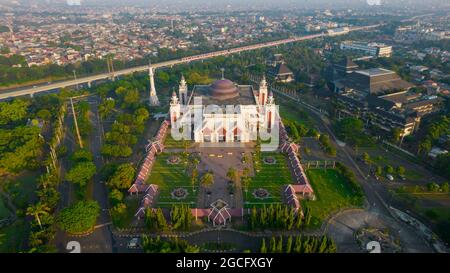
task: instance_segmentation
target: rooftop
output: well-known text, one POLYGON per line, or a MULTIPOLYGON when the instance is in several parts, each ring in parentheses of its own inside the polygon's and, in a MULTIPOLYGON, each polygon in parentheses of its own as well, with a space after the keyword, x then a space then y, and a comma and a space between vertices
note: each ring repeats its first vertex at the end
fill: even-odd
POLYGON ((357 73, 362 74, 366 76, 373 77, 385 75, 395 74, 395 72, 393 71, 382 68, 370 68, 372 69, 358 70, 354 72, 357 73))
MULTIPOLYGON (((218 97, 213 94, 214 89, 211 88, 217 85, 195 85, 193 89, 193 93, 192 97, 201 96, 203 105, 217 105, 221 106, 230 105, 254 105, 256 104, 252 85, 235 85, 236 90, 237 92, 237 96, 229 97, 218 97)), ((190 101, 191 106, 194 102, 193 97, 190 101)))

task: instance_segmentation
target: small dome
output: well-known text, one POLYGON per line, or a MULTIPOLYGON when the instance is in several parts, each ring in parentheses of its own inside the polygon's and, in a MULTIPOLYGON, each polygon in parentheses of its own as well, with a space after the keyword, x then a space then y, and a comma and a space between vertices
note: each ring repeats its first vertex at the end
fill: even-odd
POLYGON ((211 84, 210 89, 213 97, 217 99, 222 100, 233 98, 238 96, 239 95, 239 91, 236 85, 231 81, 227 79, 220 79, 211 84))

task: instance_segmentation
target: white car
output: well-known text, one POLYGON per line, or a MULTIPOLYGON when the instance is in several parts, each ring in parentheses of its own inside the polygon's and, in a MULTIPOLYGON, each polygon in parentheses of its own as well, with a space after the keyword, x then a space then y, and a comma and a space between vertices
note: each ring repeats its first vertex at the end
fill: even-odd
POLYGON ((128 248, 138 248, 139 246, 139 238, 133 238, 128 242, 127 247, 128 248))
POLYGON ((394 177, 390 174, 387 174, 386 177, 388 180, 393 181, 394 181, 394 177))

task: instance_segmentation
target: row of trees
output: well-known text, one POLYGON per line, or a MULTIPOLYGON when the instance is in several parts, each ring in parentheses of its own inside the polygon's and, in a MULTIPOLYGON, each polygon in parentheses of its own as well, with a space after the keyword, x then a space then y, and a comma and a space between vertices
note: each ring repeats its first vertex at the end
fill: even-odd
POLYGON ((352 204, 356 206, 360 206, 363 204, 364 198, 364 192, 361 186, 358 182, 354 173, 346 166, 339 162, 336 162, 336 168, 343 177, 347 180, 351 187, 354 196, 352 200, 352 204))
POLYGON ((137 136, 143 133, 145 127, 145 123, 150 116, 149 112, 140 101, 140 95, 138 90, 143 87, 142 83, 138 80, 132 77, 121 81, 121 85, 117 86, 111 85, 104 86, 97 88, 97 91, 102 98, 102 102, 99 107, 99 111, 102 118, 109 117, 116 107, 116 99, 109 97, 105 97, 110 93, 108 88, 112 88, 116 87, 114 94, 123 112, 117 116, 116 120, 112 126, 111 131, 105 134, 105 143, 102 149, 102 154, 107 157, 111 158, 128 157, 132 154, 132 149, 130 146, 137 143, 137 136))
POLYGON ((186 231, 190 230, 194 218, 191 211, 190 207, 186 205, 177 205, 173 206, 170 212, 170 226, 165 217, 161 208, 156 209, 148 208, 145 213, 145 223, 147 227, 151 230, 156 231, 164 231, 168 229, 177 230, 181 230, 186 231))
POLYGON ((88 182, 92 179, 92 177, 96 174, 97 170, 96 166, 93 161, 93 156, 91 152, 86 149, 79 149, 72 154, 70 161, 72 166, 67 172, 65 176, 66 180, 75 184, 78 188, 78 195, 83 199, 85 194, 88 182))
POLYGON ((336 149, 332 143, 331 143, 329 135, 325 134, 321 134, 319 138, 319 141, 322 147, 327 154, 334 157, 335 155, 336 157, 336 149))
POLYGON ((143 238, 143 249, 145 253, 200 253, 200 247, 193 245, 189 244, 187 241, 176 238, 175 239, 163 240, 158 236, 156 238, 152 238, 144 235, 143 238))
POLYGON ((268 229, 266 228, 274 229, 291 230, 296 229, 300 229, 304 225, 308 225, 310 220, 310 215, 309 211, 304 217, 297 211, 293 208, 286 205, 280 204, 272 205, 267 206, 257 209, 253 207, 248 218, 249 230, 268 229))
POLYGON ((66 112, 66 108, 62 98, 56 95, 48 95, 38 99, 42 103, 39 111, 46 110, 52 114, 47 118, 52 126, 52 137, 48 143, 50 152, 46 160, 42 161, 47 164, 48 173, 41 175, 37 180, 36 191, 36 195, 38 199, 36 203, 30 204, 26 210, 26 215, 31 216, 33 219, 28 240, 28 244, 30 251, 43 252, 52 252, 56 250, 48 244, 54 238, 56 231, 56 222, 54 216, 60 198, 60 194, 57 189, 60 181, 59 174, 57 170, 57 159, 55 155, 55 151, 60 144, 62 134, 64 117, 66 112))
POLYGON ((318 131, 313 128, 308 128, 302 124, 301 124, 296 121, 292 121, 287 119, 283 119, 283 122, 290 137, 296 142, 300 141, 300 138, 303 137, 307 136, 312 137, 318 137, 318 131))
POLYGON ((433 122, 427 124, 423 130, 426 135, 419 141, 417 151, 418 155, 426 155, 432 149, 433 143, 443 135, 448 134, 450 126, 450 116, 442 115, 437 118, 433 119, 433 122))
POLYGON ((106 184, 108 188, 108 196, 110 201, 111 207, 110 212, 114 225, 120 226, 123 221, 127 215, 127 204, 125 203, 123 191, 128 190, 131 186, 134 180, 135 175, 136 171, 134 167, 131 163, 125 163, 119 165, 113 164, 109 165, 109 173, 107 174, 108 180, 107 178, 106 184))
POLYGON ((335 253, 337 249, 335 242, 330 238, 326 236, 319 236, 321 237, 313 236, 295 236, 295 239, 292 235, 288 237, 285 244, 282 236, 277 238, 273 236, 267 244, 264 237, 261 242, 260 252, 263 253, 335 253))

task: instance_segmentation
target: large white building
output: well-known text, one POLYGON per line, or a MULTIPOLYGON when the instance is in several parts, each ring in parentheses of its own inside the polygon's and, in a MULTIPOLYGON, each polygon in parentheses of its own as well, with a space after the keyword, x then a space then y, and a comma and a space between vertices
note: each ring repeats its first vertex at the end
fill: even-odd
POLYGON ((382 57, 390 57, 392 54, 392 46, 390 46, 380 43, 365 43, 350 41, 345 41, 340 44, 340 49, 343 50, 353 50, 365 52, 367 54, 371 56, 382 57))
POLYGON ((170 116, 172 127, 172 137, 178 140, 182 135, 184 139, 192 139, 197 143, 244 143, 256 140, 258 136, 267 139, 271 136, 278 138, 279 117, 272 93, 268 91, 267 83, 265 78, 261 81, 258 92, 250 85, 238 85, 229 80, 224 78, 217 80, 210 85, 196 85, 190 92, 183 77, 180 83, 178 96, 173 92, 170 105, 170 116))

